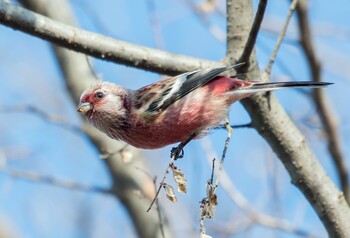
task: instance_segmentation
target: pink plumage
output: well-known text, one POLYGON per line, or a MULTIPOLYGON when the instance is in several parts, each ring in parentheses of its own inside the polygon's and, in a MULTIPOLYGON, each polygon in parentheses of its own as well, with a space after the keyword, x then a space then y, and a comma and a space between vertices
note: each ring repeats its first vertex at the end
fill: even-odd
POLYGON ((219 125, 228 114, 229 106, 233 103, 248 96, 252 93, 266 91, 288 87, 322 87, 329 83, 299 82, 267 83, 249 82, 229 77, 217 76, 236 66, 228 66, 199 70, 183 74, 172 78, 168 78, 136 90, 130 90, 109 82, 96 82, 83 92, 78 109, 79 112, 83 113, 92 124, 112 138, 125 141, 129 144, 139 148, 154 149, 178 142, 184 142, 194 134, 196 139, 204 136, 210 129, 219 125))

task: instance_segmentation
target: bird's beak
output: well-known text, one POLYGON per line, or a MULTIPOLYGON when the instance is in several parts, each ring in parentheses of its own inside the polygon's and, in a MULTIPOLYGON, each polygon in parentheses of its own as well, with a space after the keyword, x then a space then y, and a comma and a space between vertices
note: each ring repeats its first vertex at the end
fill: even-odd
POLYGON ((82 102, 78 105, 77 110, 78 112, 84 114, 85 114, 92 109, 93 109, 93 105, 92 107, 91 103, 87 102, 82 102))

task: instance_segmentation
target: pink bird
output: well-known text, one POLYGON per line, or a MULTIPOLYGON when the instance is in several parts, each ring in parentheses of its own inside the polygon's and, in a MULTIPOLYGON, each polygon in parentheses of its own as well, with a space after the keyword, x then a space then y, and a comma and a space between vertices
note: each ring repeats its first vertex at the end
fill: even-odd
POLYGON ((219 76, 224 72, 243 64, 232 66, 220 67, 197 70, 162 80, 136 90, 130 90, 109 82, 95 82, 83 92, 77 111, 85 115, 92 124, 111 138, 124 141, 129 144, 138 148, 155 149, 179 142, 184 145, 193 138, 197 139, 204 136, 209 130, 218 126, 228 114, 230 105, 237 101, 247 97, 253 93, 262 92, 291 87, 297 88, 312 87, 321 87, 331 84, 323 82, 280 82, 272 83, 250 82, 231 77, 219 76))

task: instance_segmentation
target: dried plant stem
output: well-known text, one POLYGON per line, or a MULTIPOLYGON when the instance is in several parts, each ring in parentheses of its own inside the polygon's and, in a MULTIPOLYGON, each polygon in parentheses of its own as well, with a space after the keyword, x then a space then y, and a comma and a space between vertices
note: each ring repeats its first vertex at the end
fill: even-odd
POLYGON ((220 162, 220 163, 214 186, 216 188, 218 186, 220 178, 223 168, 223 166, 227 151, 228 147, 232 134, 233 130, 231 126, 230 125, 229 119, 227 117, 226 121, 227 137, 225 143, 225 144, 222 155, 220 162))

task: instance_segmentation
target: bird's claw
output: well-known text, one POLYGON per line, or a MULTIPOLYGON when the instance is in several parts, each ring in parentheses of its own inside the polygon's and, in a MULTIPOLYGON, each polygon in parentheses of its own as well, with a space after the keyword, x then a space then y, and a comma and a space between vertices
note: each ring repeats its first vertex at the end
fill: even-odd
POLYGON ((174 157, 174 160, 176 160, 184 157, 184 152, 183 148, 179 147, 173 147, 171 150, 171 157, 174 157))

